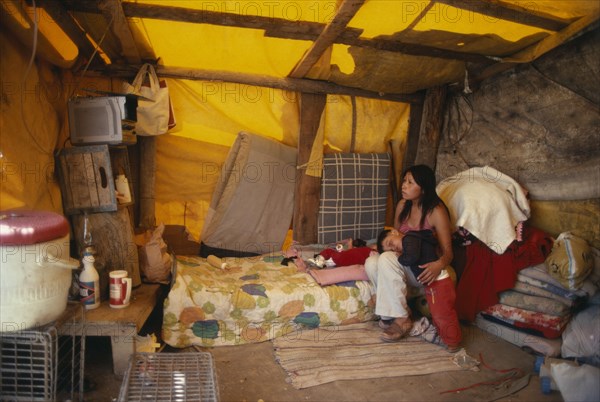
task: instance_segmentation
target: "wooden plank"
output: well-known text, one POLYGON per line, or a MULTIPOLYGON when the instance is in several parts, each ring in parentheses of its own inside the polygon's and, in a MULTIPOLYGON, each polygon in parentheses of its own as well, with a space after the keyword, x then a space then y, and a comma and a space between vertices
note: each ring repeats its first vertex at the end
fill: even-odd
MULTIPOLYGON (((419 133, 420 133, 423 110, 423 104, 411 104, 410 109, 408 133, 407 134, 407 143, 402 161, 402 173, 409 167, 413 165, 416 159, 419 141, 419 133)), ((402 186, 400 182, 398 186, 402 186)))
POLYGON ((122 8, 120 1, 114 0, 100 0, 98 3, 98 7, 102 12, 107 22, 111 27, 112 32, 119 42, 121 49, 120 57, 124 57, 128 63, 137 64, 141 63, 141 57, 134 40, 125 15, 122 8))
POLYGON ((66 199, 65 209, 67 210, 78 209, 82 207, 91 205, 91 201, 87 185, 87 181, 85 173, 85 167, 82 154, 76 153, 75 154, 69 153, 64 155, 64 163, 66 175, 66 186, 68 189, 66 193, 70 198, 70 204, 66 199))
POLYGON ((415 164, 424 164, 429 166, 435 170, 437 156, 441 135, 447 90, 446 86, 439 86, 427 90, 423 110, 417 152, 415 159, 415 164))
POLYGON ((86 184, 86 188, 91 202, 85 207, 96 207, 100 206, 102 195, 102 181, 98 170, 101 166, 98 165, 97 155, 89 154, 82 154, 84 167, 83 170, 86 184))
MULTIPOLYGON (((99 327, 106 326, 118 326, 124 324, 133 324, 136 332, 140 330, 155 306, 159 289, 159 284, 143 284, 137 288, 133 289, 130 304, 128 307, 117 309, 110 307, 109 302, 105 301, 96 309, 86 311, 85 319, 88 326, 95 326, 99 327)), ((88 333, 93 330, 93 328, 89 328, 88 333)))
MULTIPOLYGON (((61 28, 77 47, 85 60, 90 60, 95 51, 94 47, 88 39, 85 32, 78 23, 76 23, 72 16, 63 6, 61 2, 49 0, 38 0, 37 5, 42 7, 61 28)), ((99 62, 104 63, 103 59, 99 57, 95 59, 99 62)))
MULTIPOLYGON (((324 81, 296 78, 282 78, 253 74, 239 73, 227 71, 220 71, 174 67, 156 66, 157 76, 171 78, 238 83, 256 86, 274 88, 297 92, 317 94, 336 94, 408 103, 418 102, 422 104, 423 98, 422 93, 406 94, 389 94, 342 86, 324 81)), ((110 66, 102 70, 106 75, 130 79, 136 74, 140 66, 131 66, 124 68, 120 66, 110 66)))
POLYGON ((74 204, 72 190, 70 185, 69 185, 71 173, 65 155, 59 153, 56 158, 56 165, 58 168, 58 175, 63 203, 63 207, 66 213, 66 207, 74 204))
MULTIPOLYGON (((303 244, 317 243, 318 214, 320 201, 321 177, 310 176, 306 174, 306 167, 298 169, 295 192, 295 203, 293 219, 293 239, 303 244)), ((327 96, 321 95, 302 93, 300 104, 300 130, 298 142, 298 167, 305 166, 309 163, 312 149, 319 128, 321 117, 325 107, 327 96)))
POLYGON ((148 229, 152 229, 156 226, 155 209, 155 184, 156 162, 156 137, 139 137, 138 142, 140 153, 140 164, 143 168, 143 172, 140 173, 140 194, 139 198, 140 210, 140 218, 139 227, 148 229))
POLYGON ((69 214, 69 210, 76 209, 82 204, 81 198, 88 193, 85 191, 79 191, 79 189, 85 189, 84 177, 82 173, 83 159, 80 154, 63 154, 60 159, 64 174, 63 192, 68 196, 62 201, 65 201, 65 211, 69 214))
POLYGON ((497 0, 436 0, 438 3, 442 3, 454 7, 503 20, 540 28, 552 31, 558 31, 569 25, 570 21, 566 20, 544 13, 538 11, 535 2, 522 2, 522 5, 517 3, 502 3, 497 0))
POLYGON ((326 50, 330 46, 334 43, 336 39, 343 31, 359 9, 364 4, 364 0, 344 0, 333 19, 325 28, 319 36, 313 43, 293 70, 288 76, 298 78, 304 77, 316 63, 326 50))
POLYGON ((97 309, 87 310, 82 314, 81 309, 70 308, 64 312, 66 316, 62 316, 58 331, 60 335, 80 336, 109 336, 111 340, 111 351, 113 362, 113 374, 120 376, 125 374, 130 356, 135 352, 136 336, 152 312, 157 302, 160 290, 160 286, 156 284, 143 284, 132 291, 130 306, 120 309, 111 308, 108 301, 104 301, 97 309))
POLYGON ((119 309, 111 308, 109 304, 108 300, 102 302, 98 308, 91 310, 85 310, 83 317, 77 308, 73 308, 66 312, 73 315, 62 319, 61 326, 58 331, 62 334, 73 335, 80 335, 82 332, 89 336, 121 336, 128 335, 135 336, 141 328, 151 313, 155 306, 160 289, 160 285, 156 284, 144 284, 132 290, 132 298, 129 306, 124 308, 119 309), (132 326, 133 331, 129 331, 132 326))

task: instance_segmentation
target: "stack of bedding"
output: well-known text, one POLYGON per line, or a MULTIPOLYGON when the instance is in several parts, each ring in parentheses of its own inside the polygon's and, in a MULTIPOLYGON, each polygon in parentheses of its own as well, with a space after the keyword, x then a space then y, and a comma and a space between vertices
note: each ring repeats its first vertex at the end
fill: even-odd
POLYGON ((586 282, 582 288, 575 291, 566 288, 549 274, 545 264, 543 263, 521 270, 518 274, 514 288, 499 293, 499 302, 481 311, 475 322, 479 327, 521 347, 528 347, 539 353, 549 356, 559 356, 561 351, 561 335, 573 316, 585 303, 590 295, 596 292, 595 286, 590 282, 586 282))

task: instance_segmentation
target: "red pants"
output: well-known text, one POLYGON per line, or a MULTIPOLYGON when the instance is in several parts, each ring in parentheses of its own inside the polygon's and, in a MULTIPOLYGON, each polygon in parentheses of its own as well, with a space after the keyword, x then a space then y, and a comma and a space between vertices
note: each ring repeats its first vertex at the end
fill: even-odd
POLYGON ((433 322, 437 329, 441 339, 447 346, 458 346, 462 340, 461 330, 455 306, 456 294, 454 284, 451 278, 447 278, 435 281, 430 285, 426 287, 425 292, 426 297, 433 322))
POLYGON ((333 249, 327 249, 323 250, 319 255, 323 256, 327 261, 330 257, 338 267, 343 266, 355 265, 358 264, 363 265, 373 249, 366 247, 357 247, 346 250, 340 251, 333 249))

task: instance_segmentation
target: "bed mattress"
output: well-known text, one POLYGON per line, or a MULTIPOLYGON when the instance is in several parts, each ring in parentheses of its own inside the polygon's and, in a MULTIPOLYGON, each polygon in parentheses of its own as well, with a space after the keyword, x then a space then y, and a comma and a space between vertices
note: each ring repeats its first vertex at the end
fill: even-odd
POLYGON ((294 265, 284 266, 280 264, 282 257, 264 257, 226 258, 227 268, 221 269, 211 266, 203 257, 178 257, 173 285, 164 304, 162 335, 164 341, 170 346, 182 348, 194 345, 203 346, 235 345, 260 342, 286 335, 298 330, 363 322, 374 319, 373 307, 370 301, 374 290, 368 281, 348 281, 337 285, 321 286, 307 272, 299 272, 294 265))

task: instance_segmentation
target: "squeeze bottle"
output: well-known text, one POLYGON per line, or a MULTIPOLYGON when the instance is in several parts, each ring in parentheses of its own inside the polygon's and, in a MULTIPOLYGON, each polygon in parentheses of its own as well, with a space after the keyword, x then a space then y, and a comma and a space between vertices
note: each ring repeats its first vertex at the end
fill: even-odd
POLYGON ((79 277, 80 294, 81 300, 86 309, 94 309, 100 306, 99 274, 94 266, 95 259, 91 253, 85 253, 82 261, 83 261, 84 268, 79 277))

